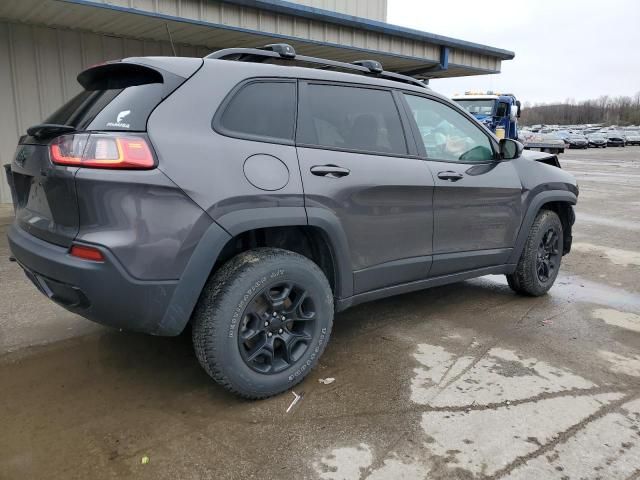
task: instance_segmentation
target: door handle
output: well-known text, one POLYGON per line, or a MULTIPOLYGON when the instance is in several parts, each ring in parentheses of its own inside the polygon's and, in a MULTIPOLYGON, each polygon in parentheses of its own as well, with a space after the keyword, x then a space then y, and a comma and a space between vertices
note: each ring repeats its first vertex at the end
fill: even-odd
POLYGON ((350 174, 350 169, 329 164, 331 165, 319 165, 311 167, 310 170, 313 175, 334 178, 340 178, 350 174))
POLYGON ((444 172, 439 172, 437 176, 441 179, 443 180, 447 180, 453 182, 457 181, 463 178, 465 176, 462 174, 457 172, 451 171, 442 171, 444 172))

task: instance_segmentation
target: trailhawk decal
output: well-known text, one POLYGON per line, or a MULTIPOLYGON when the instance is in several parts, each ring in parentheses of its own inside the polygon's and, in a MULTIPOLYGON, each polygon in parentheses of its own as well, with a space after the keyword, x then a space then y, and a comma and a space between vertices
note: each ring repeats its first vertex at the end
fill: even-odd
POLYGON ((119 112, 116 118, 116 122, 110 122, 106 123, 107 127, 130 128, 130 124, 128 123, 123 123, 123 121, 131 112, 131 110, 127 110, 119 112))

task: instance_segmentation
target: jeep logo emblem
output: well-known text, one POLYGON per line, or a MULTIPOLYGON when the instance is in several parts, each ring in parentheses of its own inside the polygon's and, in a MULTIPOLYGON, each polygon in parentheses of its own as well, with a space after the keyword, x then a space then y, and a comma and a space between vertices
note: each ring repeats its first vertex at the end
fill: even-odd
POLYGON ((23 146, 17 153, 15 159, 15 163, 20 166, 24 166, 24 164, 28 156, 28 155, 25 148, 23 146))

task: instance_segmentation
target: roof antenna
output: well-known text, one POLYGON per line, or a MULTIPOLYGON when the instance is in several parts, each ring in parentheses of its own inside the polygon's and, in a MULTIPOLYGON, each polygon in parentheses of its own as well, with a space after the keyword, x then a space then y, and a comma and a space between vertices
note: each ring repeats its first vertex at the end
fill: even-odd
POLYGON ((175 48, 170 31, 168 23, 165 23, 166 28, 170 43, 173 52, 173 56, 175 57, 177 56, 175 48))

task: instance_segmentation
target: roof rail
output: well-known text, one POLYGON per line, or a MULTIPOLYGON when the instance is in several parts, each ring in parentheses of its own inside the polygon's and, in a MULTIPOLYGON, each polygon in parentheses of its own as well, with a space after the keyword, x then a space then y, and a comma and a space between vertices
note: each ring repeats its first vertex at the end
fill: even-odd
POLYGON ((381 63, 374 60, 361 60, 349 63, 301 55, 297 54, 291 45, 283 43, 270 44, 260 48, 229 48, 216 51, 204 57, 206 59, 217 59, 261 63, 270 59, 281 59, 312 64, 324 69, 344 70, 350 73, 359 73, 363 75, 369 75, 385 79, 401 82, 428 89, 427 85, 419 80, 409 76, 383 70, 381 63))

